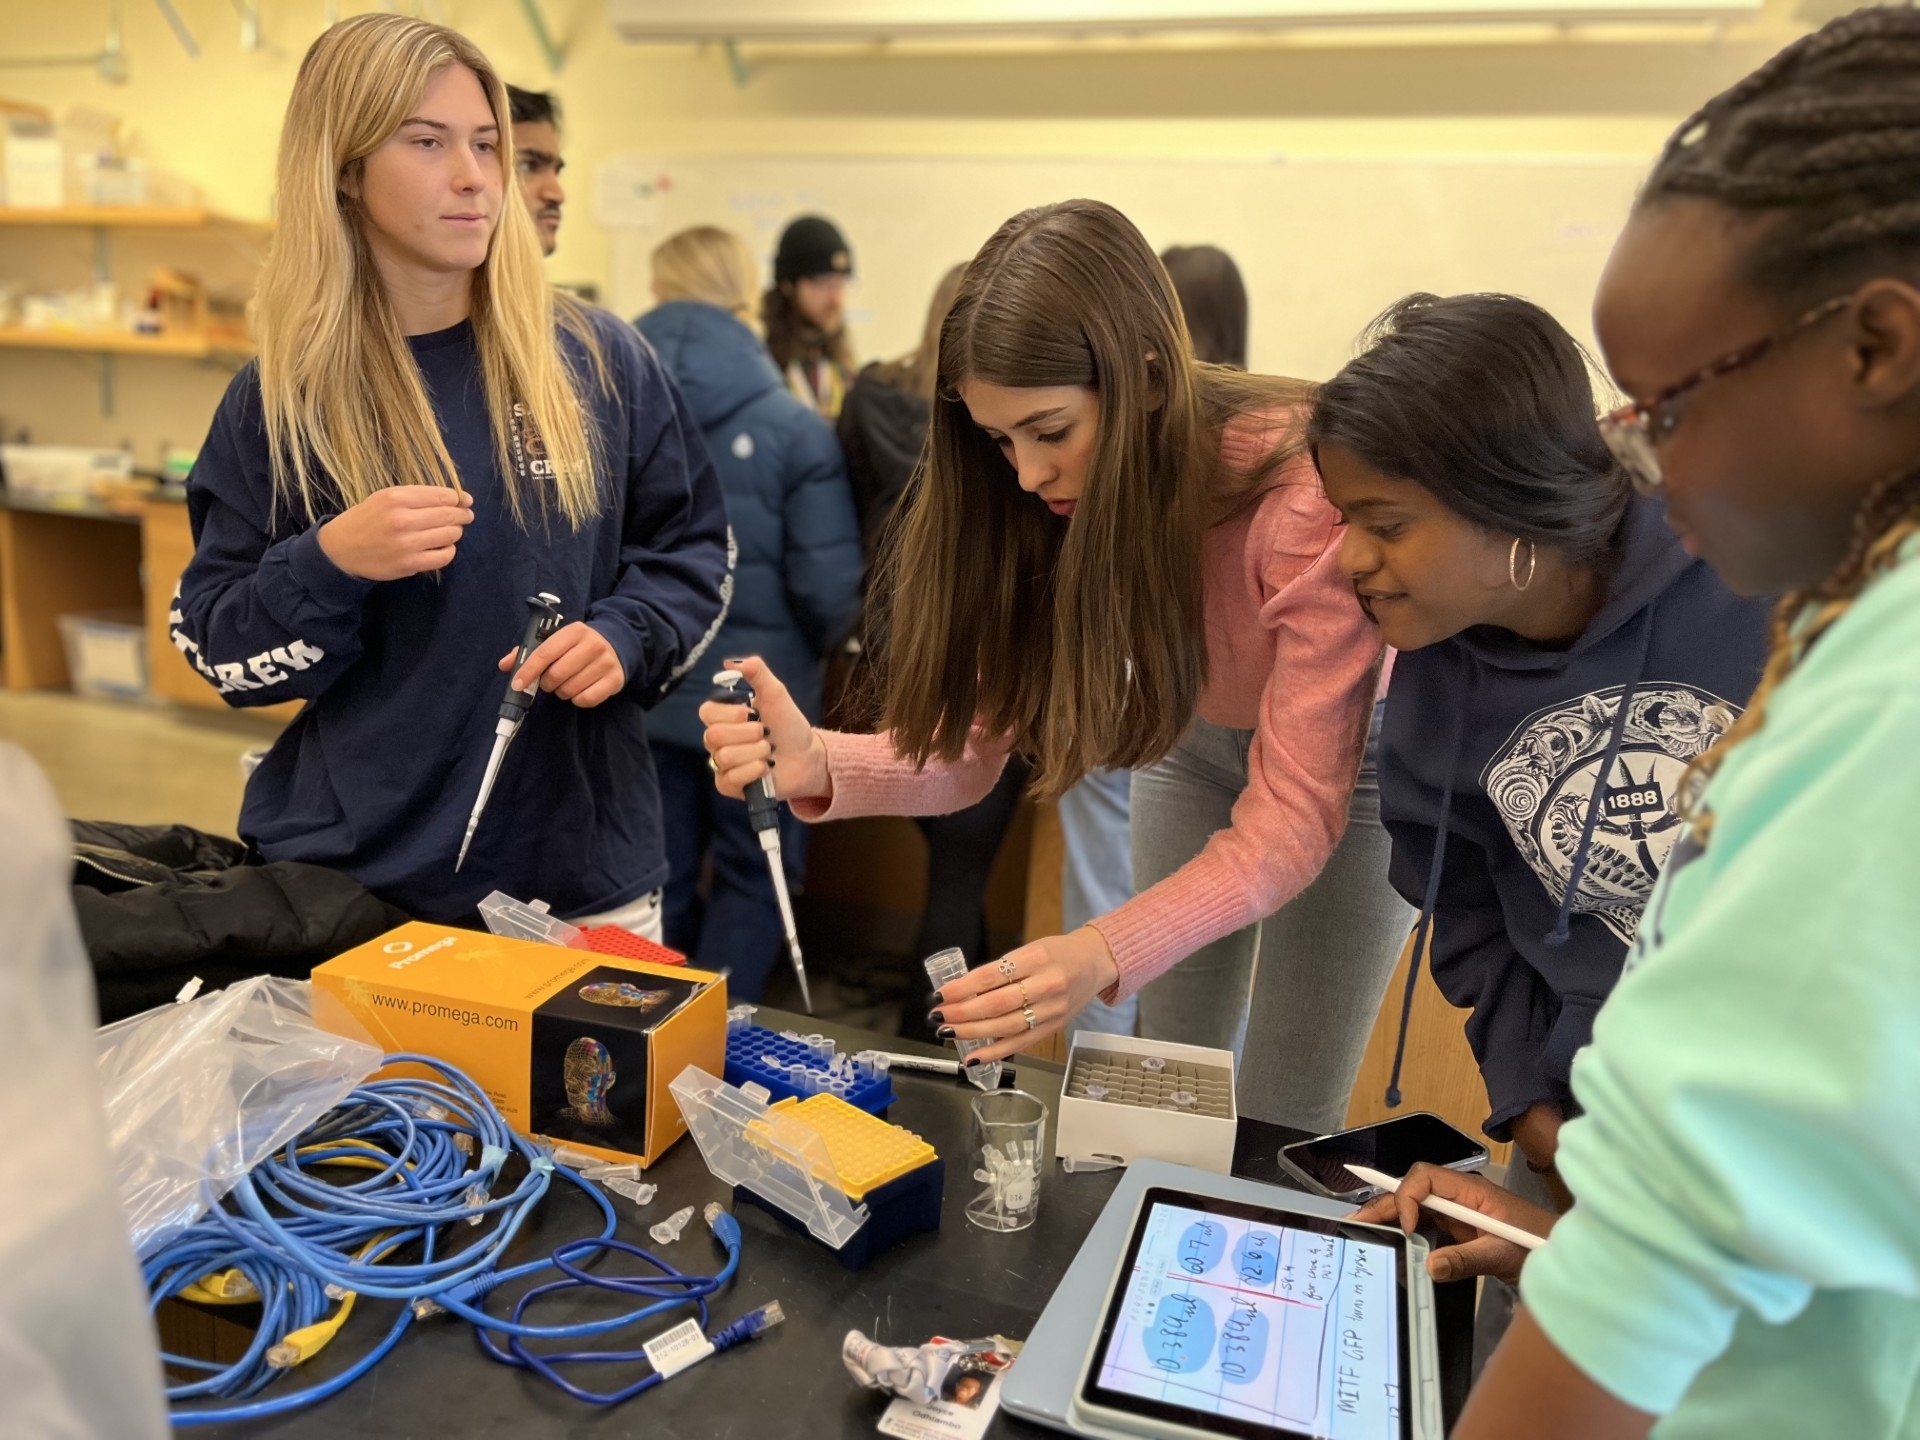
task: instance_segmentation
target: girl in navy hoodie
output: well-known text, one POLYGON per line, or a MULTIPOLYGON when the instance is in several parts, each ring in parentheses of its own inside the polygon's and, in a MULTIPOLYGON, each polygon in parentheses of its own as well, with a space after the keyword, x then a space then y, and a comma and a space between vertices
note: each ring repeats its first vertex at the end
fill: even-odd
MULTIPOLYGON (((1376 321, 1362 352, 1322 389, 1309 436, 1330 499, 1349 524, 1340 554, 1362 603, 1396 651, 1379 756, 1382 817, 1392 839, 1391 882, 1422 913, 1416 935, 1445 998, 1470 1012, 1465 1028, 1489 1092, 1488 1135, 1515 1142, 1547 1199, 1564 1199, 1553 1166, 1573 1055, 1590 1039, 1594 1015, 1616 982, 1648 896, 1683 825, 1679 781, 1687 766, 1733 724, 1757 684, 1767 649, 1767 605, 1737 597, 1666 528, 1657 503, 1636 499, 1598 429, 1586 355, 1542 308, 1507 295, 1409 296, 1376 321)), ((1399 1104, 1397 1055, 1389 1104, 1399 1104)))
POLYGON ((330 865, 425 920, 466 921, 491 889, 549 902, 556 915, 658 934, 658 892, 666 878, 658 794, 641 712, 695 666, 722 616, 731 578, 723 500, 696 428, 659 362, 624 323, 554 294, 542 278, 536 233, 516 192, 506 92, 482 53, 456 32, 397 15, 373 13, 332 26, 309 49, 293 90, 280 147, 277 230, 255 300, 259 356, 230 385, 187 485, 196 546, 170 615, 173 641, 232 705, 307 702, 248 783, 239 830, 266 858, 330 865), (510 681, 540 691, 506 757, 463 868, 455 867, 528 611, 525 596, 554 594, 567 621, 510 681))

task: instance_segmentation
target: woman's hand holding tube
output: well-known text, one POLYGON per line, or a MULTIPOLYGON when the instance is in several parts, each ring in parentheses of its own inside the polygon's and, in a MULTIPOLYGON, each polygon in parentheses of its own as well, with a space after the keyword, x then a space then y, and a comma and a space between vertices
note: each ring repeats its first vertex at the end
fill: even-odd
POLYGON ((995 1041, 970 1055, 967 1063, 984 1063, 1004 1058, 1055 1032, 1118 979, 1117 965, 1102 934, 1089 924, 1067 935, 1047 937, 1009 952, 998 961, 981 965, 936 993, 930 1019, 958 1039, 995 1041))
POLYGON ((1434 1194, 1542 1237, 1548 1235, 1559 1216, 1517 1196, 1477 1174, 1464 1173, 1422 1162, 1410 1169, 1395 1192, 1377 1196, 1354 1213, 1352 1219, 1372 1224, 1397 1224, 1411 1235, 1426 1214, 1457 1243, 1432 1250, 1427 1261, 1428 1272, 1435 1281, 1454 1281, 1487 1274, 1516 1284, 1528 1250, 1453 1218, 1422 1210, 1420 1200, 1434 1194))
POLYGON ((782 683, 758 657, 724 661, 725 667, 739 671, 755 696, 753 712, 746 705, 709 701, 697 713, 707 728, 703 737, 719 793, 737 799, 743 798, 745 786, 770 773, 776 799, 831 798, 832 784, 823 743, 782 683))

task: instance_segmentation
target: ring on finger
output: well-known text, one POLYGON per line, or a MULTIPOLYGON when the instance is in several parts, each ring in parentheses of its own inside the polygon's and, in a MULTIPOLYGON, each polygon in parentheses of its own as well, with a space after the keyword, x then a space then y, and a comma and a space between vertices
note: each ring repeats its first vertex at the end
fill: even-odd
POLYGON ((1037 1020, 1031 1005, 1023 1003, 1021 1008, 1027 1031, 1030 1032, 1037 1028, 1037 1020))
POLYGON ((1030 1011, 1030 998, 1024 981, 1016 981, 1015 986, 1019 994, 1023 1011, 1030 1011))
POLYGON ((1016 963, 1013 955, 1009 954, 1002 957, 998 963, 997 967, 1005 981, 1011 982, 1016 979, 1016 963))

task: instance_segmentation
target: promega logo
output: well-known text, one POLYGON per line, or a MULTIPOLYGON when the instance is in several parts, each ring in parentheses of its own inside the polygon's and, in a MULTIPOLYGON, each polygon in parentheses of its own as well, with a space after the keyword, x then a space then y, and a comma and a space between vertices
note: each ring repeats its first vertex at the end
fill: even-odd
POLYGON ((416 951, 411 941, 392 941, 383 947, 385 953, 399 955, 403 958, 389 962, 389 969, 400 970, 456 943, 456 936, 449 935, 416 951))

